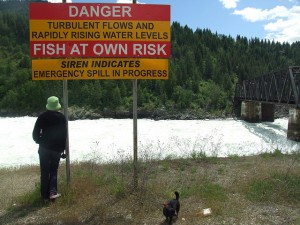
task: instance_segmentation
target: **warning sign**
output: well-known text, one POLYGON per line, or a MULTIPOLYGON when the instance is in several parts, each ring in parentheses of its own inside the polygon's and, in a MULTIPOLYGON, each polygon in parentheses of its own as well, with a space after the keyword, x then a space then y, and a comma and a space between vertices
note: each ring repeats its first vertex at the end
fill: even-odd
POLYGON ((148 59, 126 58, 121 59, 103 58, 96 58, 90 59, 85 58, 81 59, 46 59, 32 60, 32 80, 69 80, 92 79, 168 79, 168 59, 148 59))
POLYGON ((32 58, 49 58, 72 57, 123 57, 154 58, 169 58, 171 53, 170 48, 170 5, 124 4, 64 4, 30 3, 30 54, 32 58))

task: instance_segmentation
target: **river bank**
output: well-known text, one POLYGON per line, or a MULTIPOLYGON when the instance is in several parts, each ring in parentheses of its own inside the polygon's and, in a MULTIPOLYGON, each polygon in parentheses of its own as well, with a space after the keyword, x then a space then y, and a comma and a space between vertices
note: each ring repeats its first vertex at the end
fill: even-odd
MULTIPOLYGON (((139 108, 137 111, 137 115, 139 119, 169 120, 186 120, 207 119, 228 118, 232 117, 232 114, 225 113, 221 112, 217 114, 212 114, 212 113, 195 110, 175 111, 169 111, 164 108, 160 108, 155 110, 150 110, 139 108)), ((121 119, 125 119, 132 118, 133 114, 132 110, 116 110, 104 109, 100 111, 95 109, 88 108, 82 107, 72 106, 68 108, 68 115, 70 121, 84 119, 99 119, 104 118, 121 119)), ((18 117, 29 116, 36 117, 44 111, 34 112, 14 112, 1 110, 0 113, 0 117, 18 117)))
MULTIPOLYGON (((221 110, 214 113, 199 109, 195 110, 189 109, 183 111, 169 110, 163 107, 153 110, 149 110, 142 108, 138 108, 137 113, 137 117, 140 119, 168 120, 195 120, 216 119, 239 118, 236 112, 233 111, 229 113, 221 110)), ((104 109, 100 111, 95 109, 88 108, 82 107, 72 106, 68 108, 68 115, 70 121, 76 120, 87 119, 99 119, 103 118, 122 119, 132 118, 133 116, 132 110, 116 110, 104 109)), ((12 112, 1 110, 0 113, 0 117, 16 117, 29 116, 36 117, 44 111, 27 113, 25 112, 12 112)), ((281 105, 275 105, 275 109, 274 116, 276 118, 289 117, 289 106, 281 105)))
POLYGON ((124 161, 120 164, 111 163, 105 164, 95 164, 93 161, 71 164, 71 185, 67 187, 65 173, 65 164, 61 165, 59 171, 59 187, 62 197, 52 204, 42 204, 39 199, 39 166, 29 166, 16 169, 0 169, 0 223, 4 225, 62 224, 93 225, 103 224, 108 225, 167 225, 162 212, 162 203, 173 197, 176 189, 180 194, 181 207, 179 217, 174 219, 174 225, 193 225, 197 224, 210 225, 232 224, 259 225, 295 225, 300 223, 300 176, 299 152, 292 155, 286 155, 278 151, 271 153, 263 153, 259 155, 246 157, 211 158, 200 154, 188 159, 179 158, 174 160, 166 159, 158 161, 154 160, 149 157, 143 159, 143 163, 139 165, 138 188, 133 190, 132 183, 132 165, 130 161, 124 161), (204 215, 202 210, 210 208, 212 214, 204 215))

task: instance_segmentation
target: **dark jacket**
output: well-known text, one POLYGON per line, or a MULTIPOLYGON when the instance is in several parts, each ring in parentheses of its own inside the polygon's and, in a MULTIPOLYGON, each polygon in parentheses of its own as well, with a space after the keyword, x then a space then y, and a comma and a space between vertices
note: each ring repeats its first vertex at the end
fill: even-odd
POLYGON ((63 152, 65 149, 66 140, 67 136, 67 123, 64 115, 61 113, 57 111, 47 111, 43 113, 37 118, 33 131, 32 136, 33 136, 33 140, 40 145, 50 150, 58 152, 63 152))

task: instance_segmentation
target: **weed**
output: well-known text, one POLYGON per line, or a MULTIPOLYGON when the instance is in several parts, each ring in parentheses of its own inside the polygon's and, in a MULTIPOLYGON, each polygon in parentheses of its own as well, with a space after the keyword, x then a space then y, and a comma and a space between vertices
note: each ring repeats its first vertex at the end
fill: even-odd
POLYGON ((231 154, 233 155, 228 155, 228 159, 229 158, 236 161, 240 159, 241 157, 240 156, 236 154, 231 154))
POLYGON ((41 206, 42 203, 40 195, 40 186, 37 182, 35 185, 35 188, 31 191, 28 192, 21 196, 19 202, 23 205, 28 205, 34 207, 41 206))
POLYGON ((284 156, 284 155, 280 149, 276 148, 273 152, 265 152, 260 155, 264 158, 275 157, 280 157, 284 156))
POLYGON ((178 191, 180 192, 180 196, 182 199, 187 198, 191 196, 193 196, 194 192, 193 194, 193 188, 192 188, 189 186, 184 186, 178 191))
POLYGON ((277 190, 277 194, 276 198, 279 200, 284 201, 296 201, 300 202, 300 178, 299 174, 293 174, 289 173, 291 174, 275 174, 271 177, 274 182, 274 186, 275 186, 277 190))
POLYGON ((195 151, 195 150, 191 152, 191 158, 195 160, 206 160, 207 158, 207 156, 205 152, 203 151, 195 151))
POLYGON ((252 201, 267 201, 271 199, 273 191, 273 187, 272 183, 268 180, 264 180, 254 180, 250 182, 248 188, 246 192, 246 198, 252 201))
POLYGON ((225 201, 227 198, 226 193, 224 188, 218 184, 214 184, 214 183, 209 182, 207 183, 206 183, 201 186, 200 187, 200 192, 202 197, 208 200, 210 200, 225 201))
POLYGON ((209 161, 210 163, 217 164, 218 163, 220 159, 216 156, 211 156, 213 157, 210 157, 206 160, 209 161))
POLYGON ((246 192, 246 196, 249 200, 262 202, 265 201, 275 202, 284 201, 282 202, 293 201, 300 202, 300 176, 298 175, 288 174, 290 175, 276 173, 270 176, 269 178, 253 180, 249 182, 249 185, 246 192))
POLYGON ((171 165, 170 161, 166 160, 162 160, 164 161, 161 161, 162 171, 169 171, 169 170, 171 166, 171 165))
POLYGON ((185 171, 185 170, 187 166, 187 164, 185 160, 180 160, 179 162, 179 166, 178 166, 180 171, 185 171))
POLYGON ((196 167, 192 167, 191 170, 191 174, 196 174, 197 170, 197 168, 196 167))
POLYGON ((218 174, 223 175, 225 174, 226 170, 227 169, 223 166, 220 166, 218 169, 218 174))
POLYGON ((126 186, 124 182, 116 182, 115 184, 110 186, 110 193, 116 197, 118 199, 124 197, 125 195, 126 186))

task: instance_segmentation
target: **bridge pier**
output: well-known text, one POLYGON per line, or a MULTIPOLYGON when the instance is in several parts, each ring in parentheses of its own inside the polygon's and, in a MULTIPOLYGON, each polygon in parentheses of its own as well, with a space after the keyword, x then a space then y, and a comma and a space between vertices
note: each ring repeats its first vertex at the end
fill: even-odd
MULTIPOLYGON (((256 102, 252 101, 242 101, 241 104, 241 119, 242 119, 248 122, 254 123, 265 122, 263 121, 270 122, 274 122, 275 109, 275 105, 273 104, 256 102)), ((289 111, 289 118, 288 123, 287 138, 294 141, 300 142, 300 109, 296 108, 290 108, 289 111)))
POLYGON ((258 102, 247 101, 243 101, 241 105, 241 118, 246 121, 249 122, 255 123, 260 122, 262 118, 261 115, 261 104, 258 102))
POLYGON ((289 111, 288 129, 287 134, 287 138, 295 141, 300 142, 300 109, 292 108, 289 111))
POLYGON ((263 122, 274 122, 274 114, 275 108, 274 104, 270 104, 257 102, 243 101, 241 105, 241 115, 242 119, 248 122, 254 122, 252 123, 263 122))
POLYGON ((262 122, 274 122, 275 109, 275 105, 274 104, 262 103, 261 104, 261 110, 262 118, 262 122))

